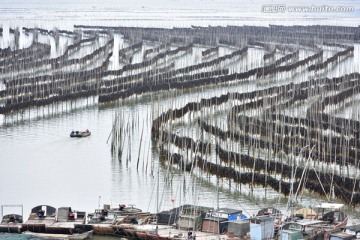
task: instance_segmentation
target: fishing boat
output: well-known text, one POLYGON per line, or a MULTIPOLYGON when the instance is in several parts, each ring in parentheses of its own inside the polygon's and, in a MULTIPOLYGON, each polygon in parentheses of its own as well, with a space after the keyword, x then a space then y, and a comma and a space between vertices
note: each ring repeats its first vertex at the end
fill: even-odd
POLYGON ((56 222, 56 208, 53 207, 48 205, 40 205, 31 209, 31 212, 27 221, 22 224, 22 227, 23 231, 39 232, 42 233, 46 232, 46 227, 56 222))
POLYGON ((161 215, 165 220, 167 215, 171 221, 167 224, 161 224, 161 221, 155 222, 151 224, 136 226, 132 229, 124 230, 129 233, 127 234, 132 233, 133 237, 137 237, 141 239, 179 239, 179 237, 183 238, 190 233, 196 235, 198 240, 198 236, 205 236, 209 239, 215 235, 212 233, 200 232, 196 230, 203 228, 202 227, 203 221, 212 208, 200 206, 188 205, 184 205, 178 208, 175 208, 168 212, 168 214, 162 212, 158 214, 158 220, 161 215), (171 222, 173 218, 175 221, 171 222))
POLYGON ((87 214, 87 222, 83 224, 76 224, 76 228, 85 231, 93 230, 94 234, 105 235, 127 236, 125 232, 124 233, 124 228, 132 227, 136 224, 138 224, 141 222, 145 222, 145 218, 151 213, 141 211, 143 210, 137 208, 133 205, 126 206, 125 204, 119 204, 119 208, 111 208, 109 204, 104 204, 102 209, 97 209, 92 213, 87 214))
POLYGON ((70 137, 86 137, 91 135, 91 132, 88 130, 84 131, 73 131, 70 133, 70 137))
POLYGON ((22 217, 23 207, 22 205, 2 205, 1 208, 1 215, 0 232, 13 233, 21 233, 22 231, 23 215, 22 217), (12 213, 3 215, 5 207, 6 208, 10 208, 8 207, 15 208, 13 207, 22 209, 21 210, 21 215, 12 213))
POLYGON ((296 239, 303 238, 313 240, 321 239, 328 240, 330 239, 331 234, 341 231, 347 224, 348 216, 340 210, 345 204, 326 203, 322 203, 316 207, 318 209, 316 217, 313 219, 304 219, 296 219, 281 226, 279 231, 279 235, 280 239, 296 239))
POLYGON ((59 234, 43 233, 39 233, 28 231, 23 232, 23 234, 30 235, 37 238, 42 239, 54 239, 73 240, 80 240, 87 239, 92 237, 93 231, 91 231, 93 230, 82 233, 66 234, 59 234))
POLYGON ((153 230, 156 228, 154 224, 151 223, 156 222, 156 216, 157 215, 146 212, 142 213, 140 213, 130 214, 121 220, 117 221, 116 224, 112 225, 111 226, 115 232, 122 236, 135 237, 136 237, 136 233, 138 228, 144 229, 142 228, 146 227, 151 229, 148 230, 154 229, 153 230))
POLYGON ((85 223, 86 219, 86 212, 84 211, 72 210, 71 207, 61 207, 57 209, 56 220, 54 223, 46 227, 46 233, 70 234, 80 233, 84 232, 80 229, 76 229, 76 225, 85 223))
POLYGON ((22 225, 23 230, 38 233, 64 234, 68 234, 71 235, 77 233, 87 232, 81 229, 76 229, 76 225, 85 223, 86 219, 86 212, 82 211, 72 210, 71 207, 61 207, 56 210, 54 207, 46 205, 39 205, 41 206, 34 207, 31 212, 28 220, 24 223, 22 225))
POLYGON ((317 239, 316 237, 318 234, 319 230, 324 223, 325 225, 325 222, 321 220, 303 219, 302 220, 298 220, 291 222, 288 223, 281 227, 279 231, 279 239, 317 239))

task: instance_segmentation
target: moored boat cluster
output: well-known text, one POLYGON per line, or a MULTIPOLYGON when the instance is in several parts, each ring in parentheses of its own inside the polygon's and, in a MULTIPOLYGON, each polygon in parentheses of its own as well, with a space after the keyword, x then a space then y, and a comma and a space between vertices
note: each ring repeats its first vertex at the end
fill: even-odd
POLYGON ((346 232, 347 239, 356 239, 356 234, 360 230, 360 226, 346 226, 349 218, 342 210, 343 204, 323 203, 314 208, 303 208, 293 211, 290 216, 284 216, 281 211, 272 207, 260 209, 254 216, 248 217, 244 215, 242 210, 227 208, 215 208, 193 205, 184 205, 156 213, 146 212, 132 205, 119 204, 115 209, 107 204, 91 213, 75 210, 70 207, 55 208, 48 205, 40 205, 33 208, 26 222, 20 214, 7 214, 2 217, 0 228, 0 233, 9 233, 29 235, 37 238, 64 239, 84 239, 91 238, 93 234, 123 237, 134 239, 236 239, 337 239, 346 232), (352 236, 349 232, 353 232, 352 236))

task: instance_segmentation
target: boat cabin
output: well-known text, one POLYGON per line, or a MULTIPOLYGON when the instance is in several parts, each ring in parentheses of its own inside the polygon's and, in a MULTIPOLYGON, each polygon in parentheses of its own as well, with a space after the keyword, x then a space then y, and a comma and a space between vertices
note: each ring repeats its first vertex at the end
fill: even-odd
POLYGON ((53 207, 48 205, 40 205, 33 208, 32 209, 30 215, 29 220, 32 219, 37 219, 54 218, 55 220, 56 214, 56 208, 53 207))
POLYGON ((186 204, 178 207, 167 210, 162 211, 157 214, 157 220, 158 224, 169 225, 171 225, 177 222, 179 215, 184 212, 183 209, 187 209, 193 207, 193 205, 186 204))
POLYGON ((317 214, 318 212, 318 219, 321 220, 326 221, 332 224, 339 223, 345 223, 344 226, 346 226, 347 215, 343 212, 341 210, 344 206, 344 204, 328 203, 323 203, 315 207, 318 209, 317 214))
POLYGON ((84 224, 86 219, 86 213, 83 211, 72 210, 71 207, 61 207, 57 209, 56 222, 48 226, 46 226, 46 232, 48 233, 61 234, 72 234, 76 232, 76 224, 84 224))
POLYGON ((292 218, 297 219, 316 219, 317 217, 317 212, 310 208, 302 208, 293 212, 292 217, 292 218))
POLYGON ((23 231, 41 232, 45 232, 46 231, 46 227, 51 225, 56 222, 56 208, 53 207, 48 205, 40 205, 33 208, 32 209, 28 219, 25 223, 22 224, 23 231))
POLYGON ((199 206, 191 206, 188 208, 183 208, 181 213, 180 214, 178 219, 177 224, 180 229, 193 230, 197 230, 201 228, 203 220, 206 216, 209 211, 214 208, 212 208, 199 206))
POLYGON ((202 223, 202 231, 205 232, 214 233, 216 234, 221 233, 221 234, 227 231, 229 222, 242 219, 243 215, 241 210, 232 209, 228 208, 220 208, 219 211, 212 211, 207 214, 202 223))
POLYGON ((58 207, 57 220, 59 222, 72 222, 85 223, 86 217, 86 212, 82 211, 74 211, 70 208, 72 207, 60 207, 59 209, 58 207))
POLYGON ((17 223, 21 223, 23 222, 23 218, 22 215, 16 214, 8 214, 3 216, 1 221, 2 225, 4 223, 13 223, 11 224, 17 223))
POLYGON ((292 222, 286 223, 288 224, 283 225, 279 231, 279 239, 284 240, 288 240, 307 239, 316 235, 316 231, 321 228, 321 225, 326 222, 320 220, 302 219, 304 220, 299 220, 292 222))
POLYGON ((275 234, 274 224, 275 218, 274 216, 266 215, 262 216, 257 216, 250 219, 250 235, 251 239, 258 240, 269 239, 273 239, 275 234))
POLYGON ((21 205, 2 205, 1 208, 1 215, 0 232, 13 233, 20 233, 22 232, 22 228, 21 224, 23 223, 23 206, 21 205), (10 210, 5 212, 11 212, 4 215, 5 210, 3 209, 7 209, 10 210))

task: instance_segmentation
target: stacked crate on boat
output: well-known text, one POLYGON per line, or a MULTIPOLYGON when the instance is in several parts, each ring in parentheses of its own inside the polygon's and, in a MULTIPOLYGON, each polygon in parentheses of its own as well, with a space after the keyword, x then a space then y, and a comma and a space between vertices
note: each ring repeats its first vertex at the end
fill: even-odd
POLYGON ((246 236, 250 231, 250 222, 247 220, 236 220, 228 223, 228 235, 231 236, 236 237, 234 238, 242 237, 246 236))
POLYGON ((272 239, 274 236, 274 217, 270 216, 257 216, 255 217, 250 219, 250 235, 251 239, 256 240, 272 239))
POLYGON ((202 230, 203 232, 216 233, 214 234, 222 233, 226 232, 228 228, 228 223, 237 219, 241 219, 242 215, 242 211, 240 210, 233 209, 227 208, 221 208, 217 211, 213 211, 203 220, 202 225, 202 230))
POLYGON ((183 213, 179 216, 178 221, 177 223, 179 228, 189 230, 196 230, 201 228, 202 226, 203 219, 204 219, 206 215, 212 208, 206 207, 197 206, 193 206, 187 209, 183 209, 183 213))

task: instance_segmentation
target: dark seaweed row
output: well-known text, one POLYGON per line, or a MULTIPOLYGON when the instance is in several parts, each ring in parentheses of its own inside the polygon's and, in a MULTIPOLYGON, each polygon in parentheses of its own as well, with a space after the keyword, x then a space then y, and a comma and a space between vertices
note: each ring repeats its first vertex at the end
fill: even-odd
MULTIPOLYGON (((357 156, 360 156, 360 151, 353 149, 347 143, 346 147, 341 145, 340 146, 339 138, 327 137, 321 134, 321 130, 311 130, 306 130, 301 133, 304 128, 288 126, 281 126, 274 124, 266 123, 262 126, 257 124, 254 120, 249 124, 241 124, 241 129, 246 133, 242 134, 234 131, 224 131, 215 126, 209 125, 204 122, 200 122, 201 129, 206 132, 211 133, 223 140, 230 139, 244 145, 252 143, 251 144, 263 149, 271 149, 275 153, 283 152, 287 155, 291 153, 296 155, 304 146, 317 146, 311 152, 312 158, 320 162, 343 164, 344 160, 343 152, 346 148, 347 154, 346 161, 348 165, 353 165, 360 169, 357 156), (261 134, 264 138, 252 138, 253 134, 261 134), (307 131, 312 131, 313 136, 304 135, 307 131), (329 147, 325 144, 329 142, 335 142, 329 147), (291 134, 287 134, 286 131, 291 132, 291 134)), ((309 149, 305 149, 304 155, 308 154, 309 149)), ((341 139, 346 143, 347 141, 345 137, 341 139)))
MULTIPOLYGON (((108 67, 110 57, 112 56, 112 51, 107 57, 100 67, 91 70, 84 73, 75 74, 71 74, 71 79, 69 80, 73 86, 69 90, 65 90, 61 88, 48 90, 44 87, 37 92, 32 94, 41 98, 36 100, 34 95, 33 97, 27 95, 23 96, 18 96, 14 98, 7 99, 5 107, 0 107, 0 113, 5 113, 12 110, 16 110, 26 108, 30 106, 35 106, 52 103, 56 101, 61 101, 67 98, 62 97, 67 95, 70 90, 71 96, 79 97, 93 95, 98 94, 99 84, 97 81, 87 82, 87 80, 94 79, 98 79, 97 73, 103 71, 108 67), (84 74, 87 78, 79 80, 79 74, 84 74), (63 94, 61 96, 55 95, 51 95, 51 93, 63 94)), ((55 85, 55 87, 61 87, 56 85, 55 85)), ((47 84, 50 85, 51 81, 47 84)))
MULTIPOLYGON (((152 69, 138 73, 122 77, 119 77, 112 79, 104 81, 103 82, 101 90, 105 90, 106 93, 106 88, 114 88, 118 87, 122 84, 135 80, 145 79, 150 78, 150 80, 144 80, 150 82, 152 82, 151 78, 155 78, 156 79, 161 78, 162 74, 162 73, 169 72, 175 67, 175 63, 172 63, 167 66, 165 66, 161 68, 152 69)), ((113 73, 108 75, 117 76, 115 75, 120 75, 117 71, 113 71, 113 73)))
MULTIPOLYGON (((255 158, 245 154, 240 154, 224 150, 218 145, 216 145, 215 149, 219 159, 227 164, 233 164, 250 169, 252 169, 257 172, 265 171, 268 173, 275 173, 280 174, 284 177, 291 179, 293 176, 296 180, 300 180, 305 170, 303 167, 293 167, 287 164, 270 160, 267 161, 260 158, 255 158)), ((356 179, 340 176, 336 174, 330 174, 319 172, 315 172, 315 170, 310 169, 306 169, 306 181, 310 180, 316 182, 320 180, 323 183, 328 183, 332 181, 337 185, 351 192, 360 190, 360 182, 356 179)), ((188 137, 180 137, 174 134, 163 131, 160 135, 163 136, 161 140, 165 143, 169 141, 179 148, 186 148, 195 152, 197 151, 203 155, 210 150, 209 143, 198 141, 196 142, 192 139, 188 137)), ((180 154, 174 154, 178 160, 176 163, 180 163, 182 169, 186 169, 188 171, 194 167, 194 163, 185 164, 181 159, 182 159, 180 154)), ((307 157, 309 153, 304 152, 302 157, 307 157)), ((219 135, 213 132, 211 133, 217 136, 219 135)))
POLYGON ((310 116, 314 110, 316 110, 320 112, 324 110, 328 105, 335 105, 351 97, 355 94, 358 94, 360 89, 359 82, 360 81, 356 81, 357 84, 356 85, 350 86, 346 89, 336 94, 329 96, 325 97, 323 101, 314 105, 310 108, 307 111, 307 116, 310 116))
MULTIPOLYGON (((329 183, 332 177, 335 188, 335 195, 347 202, 350 202, 353 189, 357 192, 360 188, 359 184, 356 179, 346 178, 336 175, 332 175, 321 173, 317 173, 313 170, 307 170, 306 179, 304 187, 311 191, 314 191, 322 195, 326 194, 331 192, 331 187, 329 183), (319 178, 323 185, 325 193, 318 183, 319 178), (314 182, 318 187, 316 189, 314 182)), ((290 179, 294 172, 296 180, 300 179, 305 169, 298 167, 295 170, 289 165, 272 161, 267 162, 258 158, 255 159, 247 155, 228 152, 222 149, 217 144, 216 151, 222 161, 229 163, 229 161, 249 168, 253 168, 257 171, 265 170, 268 172, 274 172, 279 173, 290 179)), ((181 168, 191 172, 194 166, 198 166, 206 171, 206 164, 210 164, 212 167, 210 172, 220 177, 224 177, 231 178, 234 168, 221 166, 221 165, 203 161, 196 163, 193 162, 185 164, 180 154, 171 154, 171 164, 179 164, 181 168), (221 169, 225 172, 218 171, 214 173, 214 169, 221 169)), ((192 139, 187 137, 179 137, 173 134, 163 131, 161 135, 164 142, 169 141, 182 148, 189 148, 194 152, 197 150, 203 154, 208 150, 208 143, 196 142, 192 139)), ((245 179, 249 179, 245 181, 238 176, 232 179, 238 182, 248 184, 259 183, 256 179, 259 174, 265 177, 264 181, 260 181, 263 187, 270 186, 279 192, 279 184, 275 185, 273 184, 274 178, 270 176, 253 172, 245 179)), ((285 188, 281 187, 281 192, 286 195, 290 193, 286 190, 289 187, 286 182, 280 181, 281 186, 285 182, 285 188)), ((353 195, 352 203, 356 204, 360 203, 360 199, 356 199, 360 193, 356 192, 353 195)), ((294 189, 298 189, 299 181, 294 185, 294 189)), ((170 155, 169 153, 165 155, 170 155)))
MULTIPOLYGON (((319 39, 312 38, 312 40, 306 39, 302 39, 294 43, 290 36, 285 34, 283 30, 279 30, 278 36, 273 28, 248 26, 240 27, 228 26, 230 27, 213 27, 189 29, 185 28, 164 29, 156 28, 142 29, 144 28, 108 27, 104 28, 100 27, 95 27, 101 31, 87 31, 91 34, 94 34, 93 40, 95 40, 96 32, 100 32, 111 35, 111 31, 116 32, 121 32, 124 36, 132 41, 135 39, 157 39, 161 42, 179 42, 184 43, 189 47, 196 43, 203 43, 209 41, 212 46, 218 43, 224 43, 236 46, 243 46, 248 42, 252 42, 273 41, 287 44, 288 43, 306 44, 315 46, 316 41, 324 42, 320 36, 319 39), (267 38, 262 37, 265 32, 267 32, 267 38), (217 39, 214 43, 214 35, 217 39), (213 36, 207 39, 211 35, 213 36)), ((189 81, 183 82, 184 78, 177 81, 168 74, 175 74, 174 77, 179 74, 184 74, 196 70, 208 67, 212 65, 218 64, 222 61, 233 58, 246 52, 247 47, 213 60, 209 62, 205 62, 162 74, 163 79, 170 78, 168 82, 168 86, 163 82, 153 84, 152 80, 155 76, 151 76, 146 80, 142 82, 145 84, 126 85, 129 89, 125 91, 120 86, 116 86, 116 91, 122 91, 106 95, 107 91, 102 91, 106 96, 99 96, 99 101, 107 101, 115 99, 119 97, 126 97, 134 94, 148 92, 145 88, 150 87, 153 91, 173 88, 186 88, 228 81, 245 79, 253 75, 260 76, 272 69, 272 66, 279 65, 298 55, 297 52, 287 55, 269 66, 252 69, 244 73, 238 73, 224 76, 198 79, 194 81, 189 81)), ((101 71, 96 73, 92 78, 101 78, 113 74, 121 74, 125 71, 130 70, 144 68, 153 64, 154 58, 138 64, 133 64, 125 65, 122 70, 112 71, 101 71)), ((67 49, 75 48, 80 44, 88 40, 84 39, 74 44, 67 49)), ((185 50, 181 47, 176 50, 166 51, 169 53, 175 53, 176 51, 185 50)), ((269 43, 263 43, 264 48, 269 48, 269 43)), ((285 70, 297 66, 286 66, 285 70)), ((63 57, 58 60, 66 61, 66 57, 63 57)), ((295 30, 291 36, 298 34, 295 30)), ((161 53, 154 57, 162 57, 161 53)), ((285 48, 292 49, 292 47, 285 46, 285 48)), ((350 31, 356 32, 355 28, 350 31)), ((74 26, 77 28, 83 26, 74 26)), ((83 27, 87 29, 92 27, 83 27)), ((68 63, 73 64, 73 61, 68 63)), ((11 92, 16 94, 16 91, 11 92)))
POLYGON ((41 28, 30 28, 24 27, 21 29, 25 32, 32 32, 37 31, 41 33, 41 34, 48 35, 56 35, 57 32, 62 34, 71 35, 79 35, 76 33, 71 31, 63 30, 49 30, 41 28))
POLYGON ((166 73, 164 74, 160 73, 155 75, 153 71, 148 71, 149 75, 140 74, 127 76, 126 77, 118 78, 113 80, 105 81, 100 91, 101 96, 116 93, 123 92, 132 89, 137 86, 137 87, 141 87, 143 85, 147 85, 147 86, 151 85, 154 87, 161 85, 167 84, 169 85, 169 89, 174 87, 176 83, 181 83, 194 81, 203 79, 207 79, 215 76, 224 75, 228 74, 228 69, 224 69, 220 70, 217 70, 209 72, 204 72, 195 74, 183 75, 179 77, 166 77, 166 73), (139 81, 134 82, 137 78, 139 81), (103 87, 107 85, 107 88, 103 87))
POLYGON ((2 58, 0 62, 0 66, 6 66, 6 64, 7 62, 16 61, 19 59, 25 58, 25 59, 29 56, 36 54, 37 51, 44 48, 45 49, 46 49, 50 46, 49 45, 35 42, 36 43, 32 43, 29 47, 21 49, 15 50, 9 52, 6 50, 1 54, 5 54, 2 56, 0 56, 2 58))
MULTIPOLYGON (((214 82, 222 82, 235 80, 240 79, 244 79, 256 74, 258 77, 264 74, 268 74, 272 71, 276 71, 275 67, 293 57, 298 55, 298 51, 287 55, 278 60, 273 64, 269 66, 255 68, 243 73, 235 73, 235 75, 229 75, 225 77, 225 81, 222 80, 218 81, 210 78, 208 79, 203 79, 186 84, 186 86, 180 83, 177 84, 178 88, 186 87, 191 87, 200 86, 203 82, 210 84, 214 82)), ((120 98, 125 98, 130 96, 134 94, 138 94, 145 93, 144 89, 150 87, 149 85, 144 85, 139 83, 139 84, 131 86, 134 88, 128 90, 124 92, 122 87, 117 86, 112 89, 121 90, 120 92, 116 92, 109 93, 107 90, 105 95, 99 96, 99 102, 111 101, 120 98), (137 87, 142 89, 133 89, 137 87)), ((213 60, 209 62, 206 62, 176 70, 170 73, 164 73, 163 76, 156 76, 157 80, 165 78, 166 79, 174 75, 194 70, 208 66, 209 65, 218 64, 219 62, 232 57, 235 55, 243 53, 248 48, 244 48, 241 50, 236 51, 231 54, 213 60)), ((288 66, 280 67, 280 71, 288 71, 297 67, 305 64, 321 56, 322 56, 322 51, 309 57, 288 66)), ((162 83, 152 84, 151 86, 151 91, 155 91, 164 90, 170 89, 176 86, 169 84, 168 88, 162 83)), ((150 91, 150 88, 147 90, 150 91)))
POLYGON ((115 100, 120 98, 122 99, 127 98, 136 94, 139 95, 145 93, 165 90, 176 89, 186 89, 195 87, 200 86, 204 86, 207 84, 212 84, 210 85, 222 83, 229 81, 235 80, 235 74, 232 75, 224 75, 216 77, 198 79, 185 82, 179 82, 177 81, 169 83, 135 83, 129 88, 125 91, 120 91, 104 95, 99 95, 99 102, 106 102, 115 100))
POLYGON ((1 67, 0 68, 0 73, 5 74, 14 72, 29 68, 33 65, 31 63, 35 62, 39 59, 42 59, 47 57, 50 55, 51 47, 50 45, 44 44, 38 44, 34 45, 33 43, 34 46, 31 54, 30 52, 28 56, 21 58, 16 57, 9 60, 2 60, 0 63, 1 67))
MULTIPOLYGON (((231 167, 222 166, 205 160, 203 160, 197 157, 197 165, 201 167, 205 171, 222 178, 226 178, 231 179, 238 183, 247 184, 254 184, 259 185, 263 187, 267 187, 269 186, 273 189, 287 196, 291 193, 291 188, 296 189, 303 187, 307 189, 311 192, 317 193, 321 195, 325 195, 330 194, 332 190, 331 185, 327 182, 322 182, 321 186, 317 180, 314 181, 310 180, 305 181, 305 184, 298 181, 291 183, 282 181, 268 175, 251 172, 240 173, 240 172, 231 167)), ((339 186, 335 182, 334 189, 334 194, 337 198, 342 200, 348 203, 352 200, 352 204, 356 205, 360 203, 360 193, 347 190, 339 186)))
POLYGON ((317 71, 325 68, 331 63, 339 60, 341 56, 345 56, 353 52, 355 47, 351 46, 346 49, 342 51, 340 51, 335 54, 331 57, 327 59, 323 62, 315 64, 312 65, 308 67, 308 70, 311 71, 317 71))
POLYGON ((96 35, 94 36, 86 39, 82 39, 75 41, 75 43, 68 46, 64 54, 65 55, 67 55, 69 52, 79 48, 82 44, 86 43, 95 42, 98 38, 98 36, 96 35))
MULTIPOLYGON (((165 122, 171 119, 180 118, 184 115, 190 111, 196 111, 205 106, 220 104, 224 102, 229 98, 229 94, 227 95, 223 95, 218 98, 212 98, 208 101, 202 100, 201 103, 189 103, 184 107, 180 109, 176 109, 170 110, 162 115, 153 122, 152 135, 159 138, 159 134, 156 129, 162 125, 165 122), (205 103, 207 105, 200 105, 205 103)), ((176 146, 181 147, 190 147, 193 151, 197 146, 200 152, 202 149, 207 148, 202 144, 198 143, 191 139, 185 137, 179 137, 173 134, 168 134, 169 136, 164 138, 167 133, 163 131, 161 135, 163 141, 172 141, 176 146)), ((335 191, 335 193, 338 197, 343 199, 348 202, 350 201, 352 188, 356 180, 351 179, 340 176, 334 176, 334 184, 344 185, 346 184, 347 191, 341 191, 341 188, 339 186, 335 191)), ((352 74, 332 79, 323 79, 317 80, 317 82, 326 83, 328 84, 332 82, 340 83, 343 81, 347 81, 353 77, 357 77, 360 75, 357 73, 352 74)), ((325 179, 326 174, 320 173, 319 176, 322 181, 329 181, 329 178, 325 179)), ((219 130, 213 129, 208 132, 214 133, 219 132, 219 130)), ((309 150, 307 151, 303 151, 304 156, 305 155, 309 154, 309 150)), ((305 86, 310 84, 308 83, 301 83, 300 86, 302 85, 305 86)), ((231 153, 224 158, 229 158, 229 156, 234 155, 234 153, 231 153)), ((235 136, 231 132, 230 134, 226 134, 226 136, 235 136)), ((357 190, 359 188, 358 184, 354 186, 357 190)), ((330 189, 330 187, 325 186, 325 189, 330 189)), ((353 199, 353 204, 358 201, 353 199)), ((358 193, 355 193, 354 197, 356 198, 358 193)), ((255 96, 262 96, 259 93, 255 96)), ((243 94, 233 94, 234 96, 243 94)), ((256 103, 251 103, 249 104, 256 105, 256 103)), ((315 83, 315 81, 313 80, 310 82, 315 83)), ((268 93, 272 93, 269 90, 268 93)), ((320 194, 322 191, 318 191, 320 194)), ((252 94, 248 94, 251 96, 252 94)))
POLYGON ((340 43, 327 42, 323 42, 323 44, 324 46, 337 47, 345 49, 349 48, 349 45, 339 44, 340 43))
POLYGON ((323 55, 323 50, 322 50, 317 53, 305 58, 305 59, 298 61, 294 63, 283 66, 279 66, 275 68, 269 69, 263 73, 264 76, 269 75, 275 73, 289 71, 293 70, 301 66, 303 66, 307 64, 312 61, 322 57, 323 55))
POLYGON ((122 33, 126 37, 130 37, 135 35, 143 39, 148 39, 152 41, 165 42, 169 39, 173 40, 178 39, 182 42, 185 42, 191 36, 193 36, 194 43, 198 42, 199 44, 212 46, 218 43, 227 43, 231 45, 237 45, 240 39, 253 39, 253 41, 280 42, 287 44, 301 44, 302 41, 309 43, 316 41, 322 43, 325 39, 328 41, 355 41, 360 40, 360 27, 349 27, 344 31, 345 28, 341 26, 293 26, 289 27, 283 26, 271 26, 267 27, 255 26, 226 26, 187 28, 174 28, 170 29, 154 28, 122 27, 96 26, 75 25, 74 28, 104 30, 122 33))
POLYGON ((278 49, 274 48, 274 50, 273 50, 269 53, 265 53, 263 57, 263 59, 264 61, 271 58, 275 57, 276 51, 278 49))
MULTIPOLYGON (((68 51, 65 51, 65 53, 59 57, 50 59, 46 58, 41 60, 36 61, 34 60, 38 60, 35 58, 29 59, 24 62, 20 62, 17 66, 19 68, 15 68, 16 70, 25 69, 38 68, 44 66, 51 65, 52 68, 59 68, 60 66, 64 66, 78 62, 85 61, 83 60, 74 60, 76 59, 71 60, 67 60, 68 58, 68 51)), ((24 84, 21 79, 14 79, 10 81, 7 82, 12 82, 14 86, 15 85, 20 85, 24 84)), ((98 50, 91 54, 90 55, 85 57, 90 59, 97 55, 99 53, 95 53, 103 50, 98 50)), ((11 67, 9 67, 5 69, 3 73, 9 72, 14 70, 15 69, 11 67)), ((84 39, 83 42, 87 42, 93 39, 84 39)), ((78 47, 81 45, 79 44, 74 44, 76 45, 69 45, 78 47)), ((38 53, 40 58, 45 56, 38 53)))
POLYGON ((281 64, 286 62, 294 58, 298 57, 299 53, 298 49, 297 51, 294 52, 286 55, 275 61, 274 63, 267 66, 262 67, 260 71, 257 72, 257 77, 265 76, 269 74, 271 72, 277 67, 281 64))
MULTIPOLYGON (((6 91, 11 92, 13 88, 17 92, 24 88, 24 86, 29 85, 33 86, 36 85, 46 84, 47 81, 52 80, 56 80, 69 79, 73 77, 71 76, 82 77, 79 79, 80 81, 83 79, 87 80, 90 76, 92 74, 86 74, 86 71, 82 73, 77 72, 65 74, 44 75, 37 77, 31 78, 15 79, 6 83, 6 91), (83 76, 88 76, 86 77, 83 76)), ((105 46, 102 47, 97 49, 93 52, 90 54, 78 59, 75 59, 64 62, 67 66, 71 63, 75 64, 78 63, 85 63, 85 62, 90 60, 95 57, 100 53, 106 51, 108 51, 108 49, 112 48, 113 44, 113 39, 110 39, 105 46)), ((54 63, 54 67, 60 67, 55 65, 54 63)))
POLYGON ((232 179, 234 182, 242 184, 248 184, 252 186, 270 187, 276 191, 288 196, 291 194, 291 189, 297 190, 298 189, 305 188, 312 192, 317 193, 320 195, 330 195, 333 189, 336 197, 348 203, 356 205, 360 203, 360 193, 345 189, 338 185, 334 178, 334 189, 331 188, 331 184, 325 181, 320 185, 317 178, 314 180, 307 180, 302 182, 298 181, 291 183, 280 180, 268 175, 254 172, 240 172, 231 167, 224 166, 207 161, 197 156, 194 160, 186 164, 181 155, 177 153, 170 154, 163 149, 163 156, 168 156, 167 160, 170 164, 179 165, 180 168, 186 171, 191 172, 194 167, 199 167, 204 171, 222 178, 232 179))
MULTIPOLYGON (((24 101, 19 100, 19 102, 17 103, 1 107, 0 108, 0 114, 3 114, 9 112, 13 110, 18 110, 31 107, 34 106, 41 106, 51 104, 56 102, 63 101, 80 98, 85 97, 93 96, 97 94, 96 90, 87 90, 83 91, 79 91, 67 94, 51 96, 52 97, 38 99, 30 98, 30 100, 24 101)), ((84 88, 87 89, 86 85, 84 88)))
POLYGON ((202 55, 203 57, 207 56, 216 52, 218 52, 219 48, 219 46, 215 46, 217 47, 210 48, 203 51, 202 50, 202 55))
POLYGON ((169 44, 165 43, 163 43, 159 46, 154 48, 146 49, 144 52, 143 58, 145 59, 147 58, 149 54, 154 53, 160 52, 163 49, 167 49, 169 46, 169 44))
POLYGON ((109 52, 109 49, 112 49, 114 43, 114 39, 112 37, 104 46, 96 49, 96 50, 89 54, 85 56, 80 58, 76 58, 60 62, 56 62, 55 64, 52 64, 52 68, 54 69, 58 69, 67 66, 69 66, 77 64, 84 64, 89 61, 93 59, 99 55, 103 53, 103 54, 109 52))

